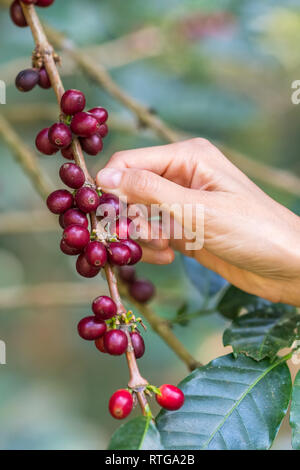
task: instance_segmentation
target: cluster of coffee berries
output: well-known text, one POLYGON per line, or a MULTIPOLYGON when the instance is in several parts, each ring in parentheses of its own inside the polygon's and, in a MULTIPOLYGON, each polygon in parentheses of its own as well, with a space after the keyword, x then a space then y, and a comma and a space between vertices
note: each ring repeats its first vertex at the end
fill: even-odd
POLYGON ((44 89, 48 89, 52 86, 46 70, 43 66, 40 69, 36 68, 31 68, 20 71, 15 80, 15 84, 19 91, 23 92, 27 92, 32 90, 37 85, 44 89))
POLYGON ((39 151, 46 155, 52 155, 56 153, 60 150, 65 159, 73 160, 74 156, 72 148, 73 135, 78 136, 83 150, 89 155, 97 155, 103 149, 103 138, 107 136, 108 132, 108 127, 106 123, 108 117, 108 113, 106 109, 102 107, 96 107, 91 109, 87 112, 83 111, 85 107, 86 101, 84 94, 80 90, 71 89, 64 93, 61 100, 61 122, 53 124, 51 127, 41 130, 36 138, 36 146, 39 151))
POLYGON ((134 267, 128 265, 126 266, 121 266, 118 270, 119 276, 122 281, 128 285, 128 291, 131 296, 140 303, 145 303, 149 301, 153 297, 155 293, 155 288, 152 282, 148 280, 142 279, 137 279, 136 275, 136 271, 134 267))
MULTIPOLYGON (((10 15, 12 20, 14 24, 20 27, 24 27, 29 26, 27 22, 20 3, 20 0, 14 0, 10 7, 10 15)), ((31 4, 40 7, 47 7, 51 6, 54 2, 54 0, 22 0, 23 4, 29 5, 31 4)))

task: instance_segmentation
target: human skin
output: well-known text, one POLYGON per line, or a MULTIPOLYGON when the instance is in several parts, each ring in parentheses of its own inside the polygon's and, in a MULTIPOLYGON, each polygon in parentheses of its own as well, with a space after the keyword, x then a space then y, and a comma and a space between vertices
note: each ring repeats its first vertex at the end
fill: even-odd
MULTIPOLYGON (((167 207, 173 204, 201 204, 204 208, 204 246, 201 250, 186 251, 186 239, 174 239, 144 240, 143 261, 156 264, 167 264, 173 262, 175 250, 194 258, 201 264, 217 273, 239 288, 274 302, 281 302, 300 306, 300 218, 289 210, 271 198, 234 165, 210 142, 200 137, 169 145, 117 152, 111 158, 105 167, 97 174, 97 185, 105 191, 120 196, 126 196, 129 204, 163 204, 167 207)), ((193 230, 197 220, 191 220, 189 230, 193 230)), ((172 217, 177 220, 177 214, 170 209, 172 217)))

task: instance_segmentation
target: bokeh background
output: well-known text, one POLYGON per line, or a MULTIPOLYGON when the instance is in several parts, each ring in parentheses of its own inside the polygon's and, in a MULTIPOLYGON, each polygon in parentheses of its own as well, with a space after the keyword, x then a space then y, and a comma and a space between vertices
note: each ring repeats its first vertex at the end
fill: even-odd
MULTIPOLYGON (((107 67, 115 80, 123 89, 159 114, 169 124, 193 135, 202 136, 221 142, 253 159, 299 175, 300 107, 291 103, 291 82, 300 78, 298 45, 300 41, 300 6, 298 0, 202 0, 153 0, 149 3, 138 0, 57 0, 51 8, 38 10, 42 18, 75 40, 78 45, 107 67)), ((106 288, 102 279, 85 281, 74 272, 74 259, 62 256, 58 248, 60 234, 40 198, 16 161, 12 150, 0 139, 1 170, 0 176, 0 337, 7 345, 7 365, 0 365, 0 449, 105 449, 111 434, 119 425, 108 414, 107 403, 112 391, 127 384, 127 369, 124 358, 117 359, 101 355, 93 345, 81 340, 75 331, 78 320, 90 312, 90 300, 106 288)), ((16 28, 11 22, 6 8, 0 7, 0 79, 7 83, 7 105, 0 105, 0 110, 21 137, 32 148, 37 131, 54 121, 57 110, 53 92, 39 89, 23 95, 14 88, 14 78, 19 71, 29 66, 33 42, 29 29, 16 28)), ((90 106, 105 105, 111 113, 111 130, 100 158, 88 157, 89 167, 94 174, 116 150, 162 143, 150 131, 139 129, 135 117, 102 89, 84 76, 67 55, 63 54, 61 71, 66 88, 79 88, 85 92, 90 106)), ((197 311, 204 298, 187 278, 181 259, 177 258, 170 267, 138 266, 139 275, 150 279, 157 285, 157 295, 152 304, 154 310, 172 323, 181 307, 186 304, 188 311, 197 311)), ((204 362, 223 354, 222 333, 226 324, 216 313, 196 318, 185 326, 174 323, 173 330, 195 357, 204 362)), ((140 361, 141 370, 153 384, 178 383, 187 373, 186 367, 149 328, 146 337, 147 354, 140 361)), ((299 212, 300 204, 295 195, 259 181, 260 186, 280 202, 299 212)), ((53 187, 60 187, 57 175, 60 162, 58 157, 39 156, 39 163, 53 187)), ((285 422, 274 446, 281 449, 290 448, 289 426, 285 422)))

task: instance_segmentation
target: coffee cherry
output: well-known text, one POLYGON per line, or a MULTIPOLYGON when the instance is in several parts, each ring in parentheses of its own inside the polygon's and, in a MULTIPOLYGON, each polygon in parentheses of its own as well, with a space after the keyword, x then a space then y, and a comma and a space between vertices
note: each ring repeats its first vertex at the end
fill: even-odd
POLYGON ((66 226, 64 223, 64 214, 60 214, 59 217, 59 223, 60 227, 64 229, 66 226))
POLYGON ((77 329, 78 327, 78 332, 82 339, 89 340, 89 341, 94 340, 95 340, 100 337, 103 336, 106 331, 107 328, 105 323, 101 320, 97 319, 97 317, 93 316, 89 316, 84 318, 78 323, 77 329))
POLYGON ((107 320, 113 317, 117 314, 117 307, 114 301, 110 297, 106 296, 100 296, 95 299, 94 300, 92 304, 92 309, 95 315, 103 320, 107 320))
POLYGON ((127 349, 128 345, 128 340, 125 332, 117 329, 113 329, 106 332, 104 336, 104 344, 105 348, 110 355, 120 355, 124 354, 127 349))
POLYGON ((81 137, 89 137, 97 132, 100 126, 96 118, 89 114, 84 112, 83 112, 76 113, 71 122, 71 129, 73 133, 81 137))
POLYGON ((95 340, 95 345, 99 351, 101 351, 103 353, 107 353, 107 352, 104 345, 104 338, 103 336, 95 340))
POLYGON ((45 68, 44 67, 40 69, 39 74, 39 79, 38 84, 41 88, 46 89, 52 88, 51 87, 51 83, 47 72, 45 68))
POLYGON ((68 245, 66 243, 64 239, 62 239, 60 244, 60 248, 63 253, 67 255, 74 256, 74 255, 78 255, 80 254, 82 250, 80 249, 72 248, 68 245))
POLYGON ((141 260, 143 252, 142 253, 142 249, 138 243, 133 240, 129 239, 127 240, 122 240, 122 244, 126 245, 130 250, 130 262, 127 264, 132 265, 133 265, 137 263, 141 260))
POLYGON ((65 229, 63 233, 63 239, 65 240, 66 244, 72 248, 80 249, 82 250, 89 243, 90 239, 90 234, 87 228, 84 227, 80 225, 70 225, 65 228, 65 229))
POLYGON ((98 134, 94 134, 89 137, 79 139, 83 150, 89 155, 96 156, 103 148, 103 144, 102 139, 98 134))
POLYGON ((150 300, 153 296, 155 292, 155 288, 154 286, 150 281, 146 280, 136 280, 135 282, 130 285, 129 290, 130 295, 136 300, 141 303, 144 303, 150 300))
POLYGON ((159 389, 162 395, 160 397, 157 393, 156 397, 157 403, 162 407, 168 410, 173 411, 180 409, 184 403, 184 394, 179 388, 169 384, 163 384, 159 389))
POLYGON ((70 146, 61 150, 61 153, 63 157, 69 160, 74 160, 74 156, 72 146, 71 144, 70 146))
POLYGON ((78 208, 82 211, 86 213, 89 213, 96 210, 99 204, 99 198, 98 194, 94 189, 87 187, 81 187, 77 192, 75 198, 76 203, 78 208))
POLYGON ((95 277, 99 273, 100 269, 94 267, 89 264, 83 252, 78 258, 76 264, 76 269, 78 273, 79 274, 84 277, 89 278, 95 277))
POLYGON ((99 207, 98 211, 100 216, 104 217, 108 217, 113 220, 117 218, 119 216, 120 212, 120 207, 121 203, 118 197, 112 194, 106 193, 105 193, 101 195, 99 202, 99 207))
POLYGON ((126 217, 123 217, 117 220, 115 229, 116 231, 117 237, 122 240, 128 239, 131 235, 131 231, 134 230, 134 224, 131 219, 130 219, 126 217))
POLYGON ((46 128, 41 131, 37 135, 35 143, 38 150, 42 153, 46 155, 52 155, 58 152, 58 148, 51 143, 49 139, 49 128, 46 128))
POLYGON ((143 339, 141 335, 137 332, 131 332, 130 335, 136 359, 138 359, 142 357, 144 355, 145 351, 145 344, 143 339))
POLYGON ((115 418, 120 420, 126 418, 131 412, 133 408, 133 398, 131 394, 128 390, 122 389, 116 391, 111 397, 109 401, 109 410, 111 415, 115 418))
POLYGON ((24 27, 28 26, 28 25, 20 3, 19 0, 14 0, 10 7, 10 16, 12 20, 16 25, 20 27, 24 27))
POLYGON ((61 215, 60 225, 61 225, 63 229, 71 225, 78 225, 82 226, 87 229, 88 227, 88 220, 85 214, 78 209, 76 208, 71 208, 61 215))
POLYGON ((101 107, 96 107, 89 110, 88 113, 92 114, 97 120, 100 123, 98 124, 103 124, 107 121, 108 117, 108 113, 106 109, 101 107))
POLYGON ((92 266, 100 268, 104 266, 106 266, 105 265, 107 261, 107 252, 105 247, 104 244, 98 241, 92 241, 86 246, 85 251, 85 255, 87 260, 92 266))
POLYGON ((98 133, 99 134, 101 138, 105 138, 108 134, 109 131, 108 128, 107 124, 103 123, 105 124, 101 124, 99 128, 98 133))
POLYGON ((61 101, 61 110, 67 115, 75 115, 76 113, 80 113, 84 109, 86 102, 84 94, 80 91, 75 89, 70 89, 63 94, 61 101))
POLYGON ((73 163, 66 163, 61 166, 59 173, 61 180, 68 186, 73 189, 78 189, 83 186, 83 185, 85 181, 85 176, 83 170, 77 165, 73 163))
POLYGON ((32 68, 20 71, 15 80, 15 84, 19 91, 23 92, 27 92, 30 91, 38 84, 39 80, 39 74, 38 70, 32 68))
POLYGON ((72 134, 69 127, 66 124, 62 123, 57 123, 53 125, 52 125, 49 130, 49 139, 52 144, 53 145, 59 148, 65 148, 69 146, 71 144, 72 140, 72 134))
POLYGON ((123 266, 129 263, 130 261, 130 254, 131 254, 130 250, 127 246, 122 243, 118 242, 111 242, 108 247, 108 259, 111 264, 119 266, 123 266))
POLYGON ((42 7, 48 7, 54 3, 54 0, 37 0, 37 6, 42 7))
POLYGON ((69 191, 65 190, 56 190, 49 195, 46 202, 49 210, 53 213, 56 214, 61 214, 65 212, 73 206, 73 204, 74 200, 72 195, 69 191))
POLYGON ((118 268, 118 272, 121 279, 123 281, 127 283, 131 283, 135 281, 136 277, 136 272, 134 267, 132 266, 126 265, 128 266, 122 266, 118 268))

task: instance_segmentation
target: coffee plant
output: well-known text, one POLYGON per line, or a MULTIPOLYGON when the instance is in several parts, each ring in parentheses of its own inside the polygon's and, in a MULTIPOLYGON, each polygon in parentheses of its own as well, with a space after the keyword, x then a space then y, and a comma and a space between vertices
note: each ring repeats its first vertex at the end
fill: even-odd
POLYGON ((300 371, 293 385, 287 361, 296 355, 299 336, 300 318, 296 308, 281 304, 274 304, 230 286, 220 277, 187 258, 183 260, 188 276, 206 301, 206 306, 191 315, 185 305, 178 310, 175 322, 188 327, 193 318, 209 311, 216 312, 231 322, 223 334, 223 346, 232 346, 233 353, 217 358, 205 366, 197 367, 176 387, 167 383, 157 387, 141 376, 137 361, 146 352, 142 333, 145 329, 142 319, 125 308, 118 287, 125 287, 128 296, 139 304, 147 303, 155 294, 152 282, 137 278, 134 265, 142 259, 142 248, 131 236, 132 221, 124 215, 123 202, 113 195, 103 193, 87 170, 84 154, 95 156, 103 150, 103 141, 108 133, 108 111, 99 105, 87 110, 84 92, 74 89, 64 90, 57 67, 60 59, 49 44, 35 7, 50 7, 55 0, 14 0, 10 8, 11 20, 19 27, 30 27, 35 43, 31 68, 21 71, 16 78, 16 87, 22 92, 28 92, 37 86, 54 91, 59 104, 58 121, 39 131, 35 144, 40 153, 51 156, 59 153, 65 159, 59 170, 60 179, 68 189, 57 189, 47 197, 47 208, 57 216, 63 232, 60 247, 63 254, 76 257, 76 270, 83 277, 92 278, 104 272, 111 296, 100 295, 92 301, 91 312, 80 321, 77 327, 80 337, 87 341, 93 341, 101 354, 126 357, 130 378, 125 388, 115 391, 109 399, 108 407, 111 415, 118 420, 127 418, 135 406, 140 405, 141 416, 128 421, 117 430, 111 440, 109 449, 229 449, 270 449, 291 402, 290 421, 293 433, 293 447, 300 450, 300 371), (152 396, 163 409, 155 419, 151 411, 150 401, 152 396))

